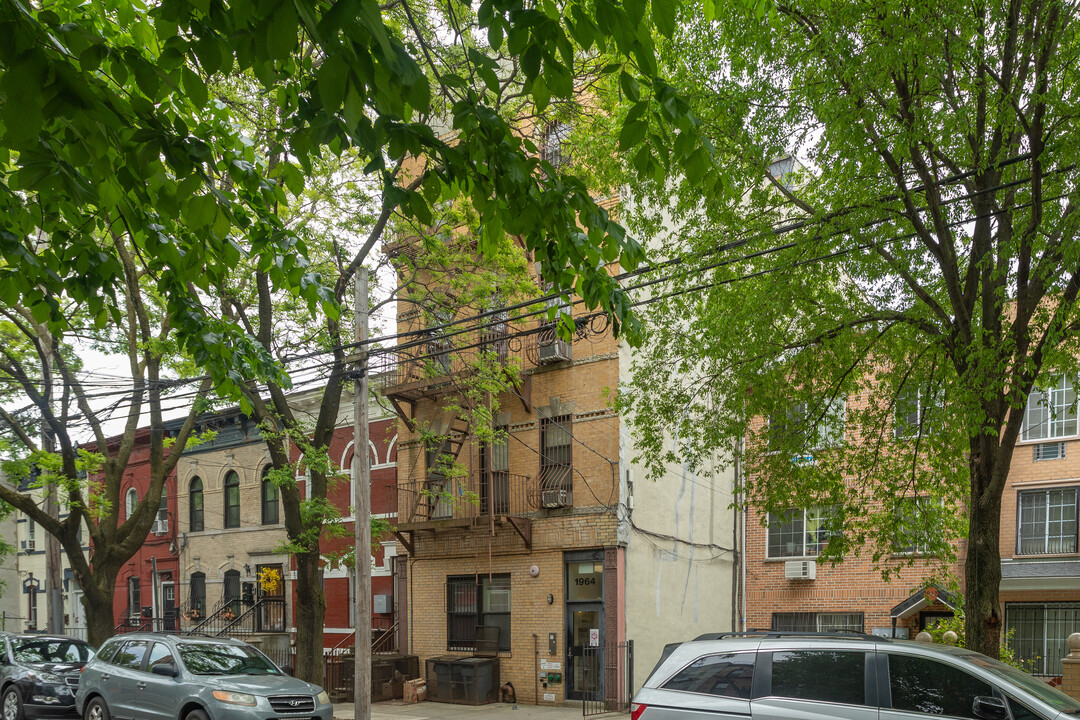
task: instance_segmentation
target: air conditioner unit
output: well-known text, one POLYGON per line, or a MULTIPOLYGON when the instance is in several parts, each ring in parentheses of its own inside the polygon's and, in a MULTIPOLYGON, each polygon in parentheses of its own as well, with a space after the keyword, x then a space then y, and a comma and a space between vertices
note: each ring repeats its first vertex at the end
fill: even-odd
POLYGON ((28 551, 34 551, 36 548, 36 540, 32 538, 24 541, 25 549, 28 551))
POLYGON ((22 540, 21 542, 20 540, 20 548, 23 552, 27 550, 27 542, 26 540, 22 540))
POLYGON ((799 561, 789 561, 785 563, 785 577, 789 580, 815 580, 817 563, 811 560, 803 560, 799 561))
POLYGON ((152 532, 156 535, 164 535, 168 533, 168 520, 155 520, 153 525, 152 532))
POLYGON ((544 508, 555 508, 568 507, 570 504, 570 495, 568 489, 546 489, 541 491, 541 506, 544 508))
POLYGON ((564 340, 558 339, 545 340, 540 341, 538 349, 538 360, 540 364, 547 364, 571 360, 571 347, 569 343, 564 340))

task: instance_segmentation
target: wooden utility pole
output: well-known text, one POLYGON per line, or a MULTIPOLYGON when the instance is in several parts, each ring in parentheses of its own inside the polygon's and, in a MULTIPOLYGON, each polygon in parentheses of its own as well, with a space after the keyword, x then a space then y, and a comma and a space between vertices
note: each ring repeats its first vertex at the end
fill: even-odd
POLYGON ((368 270, 361 266, 356 274, 355 294, 356 336, 359 356, 354 402, 354 454, 352 467, 354 498, 354 566, 355 588, 354 596, 355 640, 354 720, 371 720, 371 574, 370 470, 368 400, 368 351, 365 344, 368 338, 368 270))
MULTIPOLYGON (((64 633, 63 601, 62 586, 63 580, 60 539, 51 533, 45 533, 46 581, 46 631, 52 635, 64 633)), ((44 338, 47 345, 47 358, 44 364, 44 401, 48 404, 51 413, 53 398, 53 376, 52 363, 56 342, 51 333, 44 338)), ((58 486, 51 478, 46 486, 45 511, 48 516, 56 521, 59 517, 58 486)), ((52 431, 47 422, 42 421, 42 450, 50 454, 56 450, 52 431)))

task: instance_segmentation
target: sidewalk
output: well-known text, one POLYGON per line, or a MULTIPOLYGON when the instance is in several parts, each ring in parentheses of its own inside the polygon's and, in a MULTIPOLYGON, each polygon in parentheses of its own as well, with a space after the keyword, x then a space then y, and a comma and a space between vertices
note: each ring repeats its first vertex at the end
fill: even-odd
MULTIPOLYGON (((372 720, 579 720, 583 717, 580 704, 563 706, 497 703, 475 706, 426 701, 407 705, 400 700, 373 703, 371 716, 372 720)), ((353 704, 349 703, 334 704, 334 720, 354 720, 353 704)), ((596 718, 613 718, 626 713, 609 713, 596 718)))

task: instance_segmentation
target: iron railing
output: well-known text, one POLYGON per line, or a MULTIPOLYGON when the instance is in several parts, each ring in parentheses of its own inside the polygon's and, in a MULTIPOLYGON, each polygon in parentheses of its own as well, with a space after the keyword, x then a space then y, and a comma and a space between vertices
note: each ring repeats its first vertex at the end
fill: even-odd
POLYGON ((216 636, 226 635, 240 637, 264 633, 282 633, 287 630, 285 597, 263 597, 237 613, 232 601, 220 603, 220 607, 203 621, 193 627, 184 630, 184 634, 198 634, 216 636))
POLYGON ((489 482, 479 475, 465 477, 402 481, 395 486, 396 504, 392 499, 391 506, 397 506, 399 524, 447 520, 473 520, 491 515, 500 516, 521 516, 529 511, 529 477, 501 471, 493 471, 489 482))

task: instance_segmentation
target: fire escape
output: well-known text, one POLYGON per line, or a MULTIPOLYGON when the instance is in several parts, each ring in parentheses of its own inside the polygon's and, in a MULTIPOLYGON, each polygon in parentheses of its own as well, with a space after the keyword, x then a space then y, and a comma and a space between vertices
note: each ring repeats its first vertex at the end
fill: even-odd
MULTIPOLYGON (((456 465, 472 434, 466 390, 480 353, 505 365, 510 358, 515 341, 509 336, 507 323, 503 322, 483 330, 476 347, 457 351, 447 339, 435 337, 408 350, 382 356, 373 365, 372 379, 399 417, 414 435, 421 429, 416 413, 421 401, 432 400, 442 421, 427 429, 443 439, 440 448, 426 448, 423 466, 414 469, 411 478, 399 478, 397 486, 398 519, 394 533, 410 555, 414 554, 415 533, 423 531, 437 532, 455 528, 509 525, 530 549, 532 542, 530 511, 530 477, 511 474, 496 462, 491 446, 481 444, 479 470, 463 477, 453 477, 446 473, 446 467, 456 465), (448 405, 461 409, 448 413, 443 409, 448 405)), ((531 413, 531 375, 514 381, 516 395, 527 412, 531 413)))

